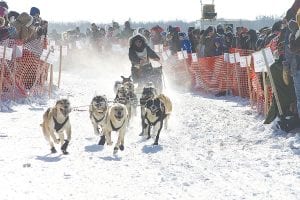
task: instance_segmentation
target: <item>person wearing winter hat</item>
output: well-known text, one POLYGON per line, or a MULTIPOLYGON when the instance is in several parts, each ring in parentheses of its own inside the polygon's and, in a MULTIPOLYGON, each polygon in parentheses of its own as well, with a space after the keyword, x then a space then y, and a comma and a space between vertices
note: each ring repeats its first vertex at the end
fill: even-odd
POLYGON ((153 67, 152 66, 150 62, 150 59, 158 61, 160 60, 159 56, 148 46, 146 38, 141 34, 138 33, 130 38, 129 41, 129 59, 132 65, 131 69, 132 77, 133 81, 139 83, 142 81, 140 75, 144 75, 146 70, 153 67))
POLYGON ((30 15, 33 17, 39 17, 40 15, 40 10, 36 7, 31 7, 30 11, 30 15))
POLYGON ((36 29, 32 26, 33 18, 32 16, 25 12, 22 12, 18 17, 16 21, 12 23, 12 27, 13 25, 16 29, 16 39, 20 39, 24 41, 25 42, 27 42, 37 37, 36 29))
POLYGON ((6 15, 7 17, 8 11, 5 7, 0 6, 0 17, 4 17, 5 19, 6 15))
POLYGON ((4 1, 0 1, 0 6, 6 8, 8 10, 9 9, 8 4, 4 1))
POLYGON ((1 17, 0 18, 0 41, 2 41, 8 39, 14 39, 16 35, 16 29, 13 27, 9 27, 5 26, 5 22, 6 22, 5 18, 1 17))
POLYGON ((14 22, 16 20, 19 15, 19 13, 15 11, 10 11, 8 14, 8 19, 10 23, 14 22))
POLYGON ((42 19, 40 17, 40 10, 36 7, 31 7, 30 12, 30 16, 34 17, 33 18, 33 22, 32 24, 37 27, 38 26, 41 24, 42 19))

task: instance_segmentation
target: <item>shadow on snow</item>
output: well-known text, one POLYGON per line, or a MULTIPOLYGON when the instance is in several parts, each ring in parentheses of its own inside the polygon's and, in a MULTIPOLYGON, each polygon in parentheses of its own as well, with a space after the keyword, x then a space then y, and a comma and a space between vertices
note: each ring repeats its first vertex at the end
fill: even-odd
POLYGON ((142 148, 142 152, 146 153, 147 154, 152 153, 156 153, 163 150, 163 147, 159 145, 146 145, 142 148))

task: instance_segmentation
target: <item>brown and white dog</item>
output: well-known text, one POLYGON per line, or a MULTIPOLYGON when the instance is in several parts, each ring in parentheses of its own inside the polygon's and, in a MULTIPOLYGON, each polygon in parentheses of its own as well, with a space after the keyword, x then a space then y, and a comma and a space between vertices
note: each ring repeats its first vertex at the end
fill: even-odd
POLYGON ((94 134, 98 136, 100 135, 99 145, 104 145, 105 143, 105 137, 103 133, 103 129, 105 125, 105 118, 108 110, 108 106, 107 99, 105 95, 98 95, 93 98, 89 108, 90 119, 94 129, 94 134), (101 131, 100 133, 99 129, 100 127, 101 131))
POLYGON ((71 111, 70 103, 68 99, 62 99, 57 101, 54 107, 50 108, 47 109, 43 116, 43 121, 41 125, 45 139, 49 142, 51 149, 51 153, 55 153, 57 152, 55 148, 54 143, 60 143, 63 154, 68 154, 67 149, 69 143, 71 139, 71 125, 69 117, 69 114, 71 111), (64 132, 66 133, 67 137, 66 141, 65 138, 64 132), (57 133, 59 137, 59 139, 58 140, 55 133, 57 133))
POLYGON ((170 99, 166 96, 163 94, 159 94, 159 95, 153 98, 147 100, 146 104, 145 105, 145 117, 144 115, 145 122, 144 133, 147 133, 148 136, 147 139, 151 138, 150 134, 151 130, 151 126, 152 127, 158 128, 155 140, 154 145, 158 145, 159 136, 164 123, 165 123, 165 128, 167 128, 168 118, 172 111, 172 103, 170 99))
POLYGON ((112 145, 111 136, 111 132, 113 131, 118 132, 118 139, 116 144, 115 145, 113 153, 116 154, 119 149, 122 151, 124 150, 124 138, 125 134, 128 124, 128 111, 125 105, 124 105, 120 103, 114 103, 110 106, 109 107, 108 112, 106 118, 106 124, 104 130, 105 135, 106 139, 108 145, 112 145))

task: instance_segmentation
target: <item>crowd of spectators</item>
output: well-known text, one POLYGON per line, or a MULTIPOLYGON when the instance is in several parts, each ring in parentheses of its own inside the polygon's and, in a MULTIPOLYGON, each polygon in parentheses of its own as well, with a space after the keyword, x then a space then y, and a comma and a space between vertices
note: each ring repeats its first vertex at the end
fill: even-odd
POLYGON ((48 28, 48 22, 44 20, 40 17, 40 10, 36 7, 31 7, 30 12, 25 12, 19 13, 15 11, 10 9, 8 5, 5 1, 0 1, 0 42, 9 39, 14 39, 21 40, 25 43, 36 39, 40 39, 46 37, 48 28))

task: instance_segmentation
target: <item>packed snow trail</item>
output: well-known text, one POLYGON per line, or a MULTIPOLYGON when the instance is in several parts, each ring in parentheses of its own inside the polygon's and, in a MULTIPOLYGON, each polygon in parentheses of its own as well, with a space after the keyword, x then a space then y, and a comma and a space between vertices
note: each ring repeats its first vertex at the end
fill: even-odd
MULTIPOLYGON (((11 105, 12 112, 0 112, 1 129, 0 134, 0 145, 2 150, 0 155, 1 177, 0 185, 1 189, 0 199, 5 200, 19 199, 44 200, 61 199, 65 200, 94 199, 135 199, 139 200, 168 199, 214 199, 218 200, 231 199, 286 199, 293 200, 300 199, 300 171, 299 152, 289 147, 290 142, 298 142, 298 137, 286 139, 272 130, 271 126, 264 126, 262 117, 257 115, 249 106, 247 101, 236 97, 222 97, 218 98, 208 94, 194 94, 172 90, 168 83, 165 92, 172 100, 174 111, 171 116, 168 130, 162 130, 158 146, 152 146, 154 139, 146 140, 138 136, 141 130, 139 117, 134 118, 125 137, 125 151, 119 151, 117 156, 113 156, 113 146, 107 146, 101 147, 97 145, 99 138, 94 135, 87 107, 95 94, 106 94, 109 99, 113 98, 113 84, 115 80, 119 80, 120 75, 129 75, 129 63, 124 59, 117 62, 112 59, 108 63, 101 62, 69 67, 63 71, 61 89, 56 89, 53 98, 49 100, 45 97, 30 99, 25 102, 11 105), (40 125, 44 111, 55 103, 60 97, 68 97, 73 107, 80 106, 80 111, 73 111, 70 115, 72 127, 72 138, 68 150, 70 155, 62 155, 60 151, 55 154, 50 154, 50 148, 43 137, 40 125)), ((113 133, 113 142, 117 140, 113 133)))

